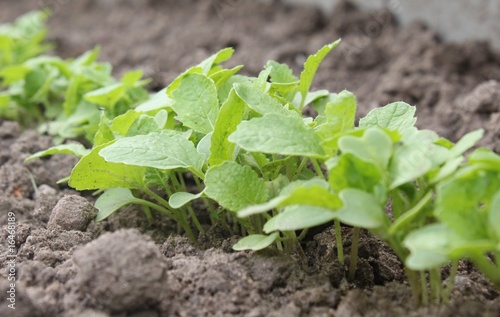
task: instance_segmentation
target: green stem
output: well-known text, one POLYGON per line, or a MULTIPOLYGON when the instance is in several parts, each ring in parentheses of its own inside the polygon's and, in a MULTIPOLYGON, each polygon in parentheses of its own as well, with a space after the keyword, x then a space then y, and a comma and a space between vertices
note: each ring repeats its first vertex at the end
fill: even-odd
POLYGON ((441 300, 442 294, 442 281, 441 277, 440 270, 441 269, 438 268, 430 270, 430 280, 431 296, 432 300, 435 304, 439 304, 441 300))
POLYGON ((315 158, 311 158, 311 163, 312 163, 316 173, 320 178, 325 179, 325 177, 321 168, 319 164, 315 158))
POLYGON ((175 221, 178 221, 177 215, 176 215, 170 210, 164 207, 149 201, 142 199, 137 198, 134 202, 134 203, 152 208, 164 214, 171 219, 175 221))
POLYGON ((455 279, 458 269, 458 261, 454 261, 450 270, 449 280, 448 281, 446 290, 444 291, 443 298, 444 303, 448 304, 454 287, 455 279))
POLYGON ((308 228, 304 229, 303 229, 297 239, 299 240, 297 241, 302 241, 306 236, 308 232, 308 228))
POLYGON ((349 274, 349 280, 353 281, 355 279, 356 269, 357 271, 358 253, 358 249, 360 232, 360 228, 358 227, 354 227, 353 230, 351 249, 350 257, 349 274))
POLYGON ((432 196, 432 192, 429 191, 417 204, 404 214, 400 217, 394 221, 393 225, 389 228, 388 232, 392 237, 396 233, 404 228, 408 224, 422 211, 424 206, 431 200, 432 196))
POLYGON ((478 266, 481 271, 493 284, 497 289, 500 289, 500 267, 491 262, 485 255, 477 255, 479 256, 472 257, 473 262, 478 266))
MULTIPOLYGON (((422 304, 426 306, 429 302, 429 298, 427 282, 426 273, 425 271, 420 271, 420 280, 421 284, 420 288, 421 292, 421 298, 422 304)), ((431 293, 432 291, 432 284, 431 286, 431 293)))
MULTIPOLYGON (((421 287, 419 284, 419 280, 417 274, 417 272, 409 269, 405 267, 405 271, 407 276, 415 303, 416 307, 420 306, 421 300, 421 295, 423 298, 422 292, 426 290, 426 288, 421 287)), ((425 277, 423 280, 425 281, 425 277)))
POLYGON ((295 175, 291 181, 292 181, 296 180, 306 165, 308 160, 308 157, 304 157, 301 162, 299 166, 296 171, 295 175))
POLYGON ((392 208, 394 219, 395 220, 399 218, 402 214, 405 209, 405 203, 401 193, 399 190, 395 189, 392 193, 392 208))
POLYGON ((334 220, 335 232, 336 242, 337 250, 337 254, 339 262, 343 265, 345 263, 344 259, 343 246, 342 239, 342 235, 340 221, 337 219, 334 220))
POLYGON ((195 226, 200 233, 204 233, 204 230, 192 207, 188 204, 186 207, 191 218, 195 226))

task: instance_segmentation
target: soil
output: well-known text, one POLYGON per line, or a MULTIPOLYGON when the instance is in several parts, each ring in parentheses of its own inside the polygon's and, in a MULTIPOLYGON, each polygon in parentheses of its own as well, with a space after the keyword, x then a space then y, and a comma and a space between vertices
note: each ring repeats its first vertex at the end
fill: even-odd
MULTIPOLYGON (((273 249, 256 252, 233 252, 230 247, 239 238, 216 227, 199 237, 196 246, 175 233, 175 225, 160 216, 151 226, 140 211, 128 208, 99 223, 91 221, 95 213, 92 193, 78 193, 56 181, 69 174, 76 160, 67 156, 56 156, 24 163, 27 156, 52 144, 50 138, 28 130, 22 131, 16 123, 0 120, 0 217, 2 241, 0 248, 0 287, 2 298, 0 316, 14 316, 4 300, 10 288, 8 279, 7 216, 10 211, 16 216, 16 314, 20 316, 361 316, 500 316, 500 296, 468 261, 461 263, 450 304, 415 309, 400 261, 385 244, 364 231, 361 239, 359 268, 355 280, 348 282, 345 277, 346 269, 336 259, 335 238, 330 227, 311 235, 302 243, 309 262, 305 268, 294 255, 286 256, 273 249)), ((315 88, 336 91, 347 89, 358 95, 360 114, 393 101, 402 100, 417 106, 418 126, 429 128, 454 141, 467 132, 482 127, 487 133, 481 144, 500 152, 500 53, 484 42, 444 43, 437 34, 419 22, 402 28, 388 10, 365 12, 343 2, 331 13, 324 14, 310 7, 286 5, 278 1, 267 4, 239 0, 187 1, 66 0, 14 1, 0 0, 0 22, 11 21, 24 12, 46 5, 52 8, 49 37, 57 46, 53 54, 72 58, 97 45, 102 45, 102 60, 111 62, 117 75, 131 69, 141 69, 154 80, 149 88, 155 90, 164 87, 180 72, 223 47, 232 46, 237 49, 231 65, 245 64, 244 73, 255 75, 269 59, 288 63, 298 72, 306 56, 325 44, 342 36, 343 44, 325 60, 314 84, 315 88)), ((344 228, 344 243, 349 254, 351 228, 344 228)))

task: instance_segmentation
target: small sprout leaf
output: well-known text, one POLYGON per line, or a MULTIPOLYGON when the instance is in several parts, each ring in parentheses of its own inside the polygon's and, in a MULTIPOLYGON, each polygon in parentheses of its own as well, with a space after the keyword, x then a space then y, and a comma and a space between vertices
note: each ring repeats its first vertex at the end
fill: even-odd
POLYGON ((98 210, 96 221, 101 221, 108 217, 116 211, 121 208, 127 205, 136 203, 141 200, 133 196, 132 192, 128 189, 124 188, 112 188, 105 191, 96 201, 95 206, 98 210))
POLYGON ((205 178, 205 194, 216 201, 222 206, 231 211, 236 212, 246 207, 263 203, 268 199, 268 190, 263 179, 259 178, 257 174, 248 166, 242 166, 234 162, 227 161, 222 164, 210 168, 207 172, 205 178))
POLYGON ((264 226, 264 233, 270 233, 278 230, 283 231, 288 231, 305 229, 324 224, 334 220, 338 214, 326 208, 303 205, 294 205, 285 208, 284 211, 270 219, 264 226))
POLYGON ((241 239, 233 246, 233 250, 237 251, 250 250, 256 251, 264 249, 270 245, 279 237, 279 233, 277 232, 270 235, 265 235, 255 234, 247 236, 241 239))
POLYGON ((172 208, 177 209, 182 207, 192 201, 199 198, 203 195, 203 191, 197 194, 193 194, 188 192, 176 192, 171 195, 169 199, 169 203, 172 208))
POLYGON ((369 229, 377 229, 385 226, 388 219, 386 214, 373 195, 357 189, 348 188, 341 191, 339 195, 344 204, 344 205, 338 212, 338 219, 348 225, 369 229))
POLYGON ((58 154, 65 154, 72 155, 76 156, 80 158, 84 156, 90 152, 90 150, 86 149, 82 144, 73 143, 69 144, 66 144, 55 146, 43 151, 40 151, 32 155, 25 159, 25 163, 34 159, 46 156, 58 154))

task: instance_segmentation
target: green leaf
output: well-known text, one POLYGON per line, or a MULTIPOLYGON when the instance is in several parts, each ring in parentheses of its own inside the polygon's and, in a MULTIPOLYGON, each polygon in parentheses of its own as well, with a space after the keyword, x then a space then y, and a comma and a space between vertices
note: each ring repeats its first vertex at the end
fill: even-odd
POLYGON ((95 205, 98 211, 95 221, 102 221, 108 217, 116 211, 125 206, 130 204, 134 204, 142 200, 135 198, 129 188, 112 188, 107 190, 96 200, 95 205))
POLYGON ((229 136, 229 141, 235 143, 247 151, 300 156, 323 157, 325 153, 320 145, 319 139, 312 129, 304 124, 300 118, 290 117, 274 114, 268 114, 263 117, 241 122, 234 133, 229 136))
POLYGON ((247 104, 249 108, 262 115, 273 113, 277 114, 281 114, 287 116, 295 116, 299 117, 297 113, 288 109, 275 99, 261 90, 260 88, 254 86, 239 84, 235 84, 234 88, 238 96, 247 104))
POLYGON ((106 161, 116 163, 123 163, 129 165, 151 167, 161 169, 166 169, 187 168, 195 172, 200 173, 205 159, 203 154, 199 153, 192 142, 188 140, 183 136, 177 134, 173 135, 167 131, 163 131, 159 133, 151 133, 147 135, 138 135, 130 137, 126 137, 118 140, 114 143, 102 149, 99 153, 106 161))
POLYGON ((436 206, 435 213, 438 219, 444 224, 465 239, 488 239, 488 233, 486 229, 488 226, 488 219, 485 209, 489 208, 494 195, 500 188, 500 178, 497 173, 477 168, 465 174, 457 175, 453 178, 442 183, 438 184, 436 194, 436 206))
POLYGON ((353 226, 368 229, 378 229, 387 226, 388 218, 383 209, 372 195, 358 189, 348 188, 341 191, 339 195, 344 204, 344 205, 338 212, 338 217, 341 222, 353 226))
POLYGON ((497 241, 500 241, 500 189, 495 195, 492 200, 491 206, 490 206, 488 222, 491 227, 493 232, 496 236, 497 241))
POLYGON ((279 233, 276 232, 268 236, 264 235, 255 234, 247 236, 241 239, 233 246, 233 250, 237 251, 250 250, 256 251, 264 249, 270 245, 279 237, 279 233))
POLYGON ((337 41, 325 46, 319 50, 316 54, 309 56, 304 64, 304 69, 300 76, 300 81, 299 90, 302 96, 302 99, 299 108, 300 110, 304 107, 307 94, 309 91, 313 80, 317 70, 319 66, 328 53, 340 43, 340 40, 337 41))
POLYGON ((236 129, 243 118, 245 111, 245 104, 233 89, 230 93, 228 98, 221 107, 219 115, 216 121, 211 140, 211 146, 210 150, 211 154, 208 161, 210 165, 218 165, 225 161, 229 161, 233 160, 235 149, 235 143, 229 142, 228 138, 236 129))
POLYGON ((265 66, 264 68, 267 69, 271 67, 272 68, 270 74, 271 79, 272 83, 282 83, 280 84, 289 83, 298 83, 299 79, 294 75, 292 70, 290 69, 288 65, 276 62, 277 61, 268 61, 265 66))
POLYGON ((371 127, 366 130, 361 138, 356 136, 348 135, 341 137, 338 142, 340 150, 344 153, 350 153, 362 160, 373 163, 382 170, 386 169, 392 154, 393 142, 386 132, 376 127, 371 127))
POLYGON ((296 181, 285 186, 278 196, 263 204, 250 206, 238 212, 238 217, 245 217, 256 214, 265 212, 272 209, 293 205, 305 205, 326 208, 324 209, 336 210, 342 206, 342 203, 338 196, 329 191, 328 183, 321 179, 315 178, 305 181, 296 181))
POLYGON ((219 88, 225 83, 243 67, 242 64, 231 69, 224 69, 210 75, 210 77, 213 81, 215 84, 217 89, 219 88))
POLYGON ((242 166, 234 162, 224 162, 223 164, 212 167, 207 171, 205 178, 205 194, 216 201, 225 208, 231 211, 236 212, 251 205, 261 204, 267 200, 268 194, 268 190, 263 179, 259 178, 257 174, 248 166, 242 166))
POLYGON ((139 112, 145 112, 154 111, 160 109, 167 109, 172 107, 173 101, 166 93, 166 88, 164 88, 148 100, 136 107, 135 110, 139 112))
POLYGON ((115 187, 132 188, 142 188, 145 171, 144 167, 133 166, 117 163, 106 162, 98 153, 104 148, 108 147, 108 143, 94 148, 90 153, 81 158, 81 159, 74 168, 70 176, 69 185, 77 190, 90 190, 111 188, 115 187))
POLYGON ((40 151, 32 155, 25 159, 25 162, 38 158, 51 155, 60 154, 65 154, 72 155, 76 156, 80 158, 84 156, 91 151, 87 149, 81 144, 72 143, 70 144, 66 144, 55 146, 43 151, 40 151))
POLYGON ((270 233, 274 231, 287 231, 300 230, 317 226, 333 221, 337 214, 331 210, 319 207, 299 205, 296 205, 285 208, 285 210, 272 218, 265 224, 263 229, 265 233, 270 233))
POLYGON ((232 48, 224 48, 219 51, 203 61, 198 65, 202 69, 204 74, 207 75, 214 66, 230 59, 234 53, 234 49, 232 48))
POLYGON ((474 164, 474 165, 478 164, 482 165, 486 169, 494 171, 500 172, 500 155, 494 153, 491 149, 481 148, 471 153, 468 158, 471 165, 474 164))
POLYGON ((426 270, 438 268, 450 261, 449 254, 452 248, 453 242, 461 239, 447 228, 441 224, 433 224, 413 231, 404 239, 403 245, 409 249, 411 253, 407 258, 405 263, 408 268, 415 270, 426 270))
POLYGON ((316 132, 320 138, 322 146, 328 150, 329 154, 334 154, 338 147, 338 139, 344 133, 353 129, 355 120, 356 108, 356 100, 355 95, 345 90, 334 96, 332 100, 325 105, 325 116, 326 122, 317 127, 316 132))
POLYGON ((416 107, 407 104, 403 102, 395 102, 380 108, 373 109, 368 113, 366 117, 362 118, 359 123, 359 128, 365 128, 377 126, 391 130, 396 130, 401 132, 408 128, 413 127, 416 121, 415 115, 416 107))
POLYGON ((346 188, 356 188, 368 192, 373 193, 377 192, 377 188, 384 188, 384 179, 382 173, 373 163, 362 160, 352 154, 348 153, 341 156, 329 172, 329 184, 334 191, 339 192, 346 188))
POLYGON ((178 88, 172 92, 172 97, 174 101, 172 105, 173 110, 177 113, 177 118, 185 126, 191 128, 195 131, 205 134, 213 131, 219 111, 219 105, 216 86, 213 81, 209 78, 203 75, 197 74, 188 74, 181 80, 178 88))
POLYGON ((125 95, 126 89, 124 85, 120 83, 116 83, 90 92, 84 95, 85 100, 97 104, 106 108, 107 110, 112 111, 115 104, 125 95))
POLYGON ((169 203, 172 208, 177 209, 182 207, 192 201, 199 198, 203 195, 203 191, 197 194, 193 194, 188 192, 174 192, 169 198, 169 203))
POLYGON ((471 148, 482 138, 484 134, 484 130, 483 129, 479 129, 474 131, 467 134, 460 139, 450 151, 450 153, 451 157, 455 157, 461 155, 471 148))

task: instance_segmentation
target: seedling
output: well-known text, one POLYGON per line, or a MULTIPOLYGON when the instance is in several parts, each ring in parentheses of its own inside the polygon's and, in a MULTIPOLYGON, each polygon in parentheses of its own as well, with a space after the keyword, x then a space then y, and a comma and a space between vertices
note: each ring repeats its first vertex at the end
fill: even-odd
POLYGON ((159 211, 176 222, 193 242, 203 229, 191 204, 196 199, 203 200, 213 225, 231 226, 243 238, 234 246, 234 250, 259 250, 275 244, 279 250, 296 251, 308 265, 299 243, 309 228, 334 222, 339 262, 344 262, 341 232, 341 223, 354 227, 348 278, 355 279, 359 233, 363 229, 369 230, 388 243, 405 264, 408 277, 417 302, 423 303, 447 301, 451 287, 444 291, 439 270, 444 263, 452 262, 455 272, 458 259, 469 256, 498 287, 500 184, 500 158, 488 150, 477 150, 466 161, 464 155, 482 136, 483 130, 468 133, 456 145, 431 131, 416 129, 415 107, 399 101, 373 110, 355 126, 356 100, 351 92, 309 91, 315 74, 322 60, 339 42, 324 46, 307 60, 299 78, 285 65, 271 60, 257 77, 237 75, 242 66, 226 69, 220 65, 232 57, 233 49, 224 49, 181 74, 167 87, 139 106, 124 113, 115 109, 128 88, 140 86, 140 73, 130 73, 120 81, 85 94, 81 100, 104 106, 107 114, 101 116, 92 139, 92 149, 71 145, 61 145, 36 154, 32 158, 60 153, 77 155, 81 158, 69 177, 69 185, 75 189, 105 191, 97 200, 98 220, 102 220, 128 204, 142 205, 147 217, 152 220, 151 210, 159 211), (302 111, 309 104, 319 113, 316 118, 303 117, 302 111), (425 272, 429 271, 430 297, 425 272), (453 196, 460 191, 460 201, 453 196))

